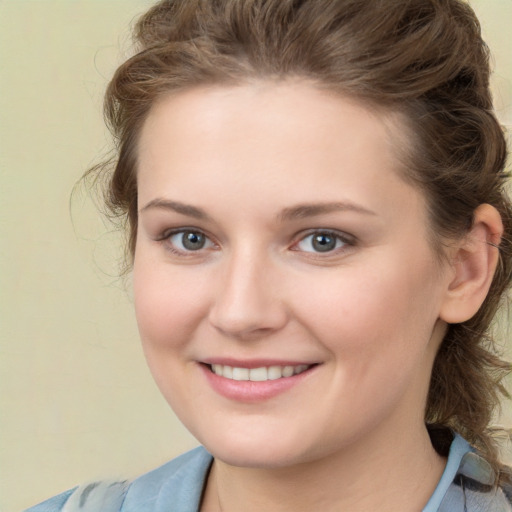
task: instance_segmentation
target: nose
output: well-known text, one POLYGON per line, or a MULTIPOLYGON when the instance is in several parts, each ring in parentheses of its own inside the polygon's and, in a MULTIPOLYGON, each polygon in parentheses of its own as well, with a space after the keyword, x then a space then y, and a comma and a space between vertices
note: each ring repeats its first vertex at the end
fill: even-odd
POLYGON ((217 293, 210 310, 209 321, 217 330, 230 337, 245 340, 262 338, 280 330, 288 322, 288 316, 280 284, 279 273, 269 260, 253 253, 248 255, 247 251, 234 254, 224 262, 224 267, 218 276, 218 282, 217 293))

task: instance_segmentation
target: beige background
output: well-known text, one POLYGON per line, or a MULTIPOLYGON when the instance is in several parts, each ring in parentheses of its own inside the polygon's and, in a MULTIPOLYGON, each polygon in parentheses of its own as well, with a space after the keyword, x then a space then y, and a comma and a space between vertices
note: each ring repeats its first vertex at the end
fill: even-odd
MULTIPOLYGON (((70 208, 70 191, 83 172, 106 152, 109 147, 101 116, 102 93, 107 80, 128 47, 128 24, 152 2, 141 0, 0 0, 0 386, 0 512, 15 512, 90 478, 134 476, 154 467, 195 444, 161 398, 145 366, 139 345, 128 286, 115 277, 119 238, 101 222, 86 194, 78 192, 70 208)), ((494 52, 497 71, 495 85, 498 110, 504 123, 512 125, 512 44, 510 36, 512 0, 474 0, 489 43, 494 52)))

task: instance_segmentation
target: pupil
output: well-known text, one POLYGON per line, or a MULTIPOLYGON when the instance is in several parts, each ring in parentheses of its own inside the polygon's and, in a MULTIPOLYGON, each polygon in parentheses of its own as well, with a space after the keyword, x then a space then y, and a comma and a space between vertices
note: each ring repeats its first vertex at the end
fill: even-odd
POLYGON ((184 247, 189 250, 198 250, 202 248, 205 244, 205 238, 202 234, 194 232, 186 232, 183 236, 182 242, 184 247))
POLYGON ((326 234, 319 234, 313 237, 313 246, 316 251, 321 252, 325 252, 330 251, 334 249, 336 244, 336 240, 333 236, 326 234))

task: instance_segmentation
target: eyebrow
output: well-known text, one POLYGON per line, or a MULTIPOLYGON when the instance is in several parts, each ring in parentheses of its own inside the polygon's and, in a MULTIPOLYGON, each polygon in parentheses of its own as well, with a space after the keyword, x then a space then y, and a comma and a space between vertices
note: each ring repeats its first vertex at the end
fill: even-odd
MULTIPOLYGON (((277 220, 283 222, 297 220, 337 212, 343 212, 348 211, 368 215, 375 216, 376 213, 359 205, 349 202, 329 202, 327 203, 306 203, 286 208, 277 215, 277 220)), ((176 201, 161 198, 157 198, 148 202, 139 212, 140 213, 152 208, 168 210, 200 220, 211 220, 211 218, 203 209, 190 205, 176 201)))
POLYGON ((344 212, 346 211, 359 213, 361 214, 375 216, 376 213, 362 206, 349 202, 331 202, 327 203, 314 203, 300 204, 296 206, 284 209, 278 216, 279 220, 283 222, 302 219, 335 212, 344 212))
POLYGON ((155 208, 158 209, 170 210, 180 214, 200 220, 211 220, 210 216, 205 211, 200 208, 179 202, 161 198, 157 198, 148 202, 144 207, 140 209, 139 214, 149 209, 155 208))

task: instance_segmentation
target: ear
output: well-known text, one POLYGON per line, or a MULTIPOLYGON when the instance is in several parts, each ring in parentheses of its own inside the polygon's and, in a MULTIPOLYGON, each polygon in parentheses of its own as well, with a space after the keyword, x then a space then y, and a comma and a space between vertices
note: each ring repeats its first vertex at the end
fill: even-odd
POLYGON ((475 315, 487 296, 499 259, 499 246, 503 232, 503 226, 500 214, 494 207, 488 204, 482 204, 475 211, 471 230, 461 241, 456 243, 452 255, 452 267, 451 280, 446 292, 440 313, 440 318, 448 323, 459 323, 468 320, 475 315))

